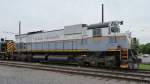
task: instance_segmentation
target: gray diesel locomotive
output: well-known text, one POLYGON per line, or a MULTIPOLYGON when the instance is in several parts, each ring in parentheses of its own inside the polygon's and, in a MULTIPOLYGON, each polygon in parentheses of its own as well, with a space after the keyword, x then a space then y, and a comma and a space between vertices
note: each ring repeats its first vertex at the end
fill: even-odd
POLYGON ((120 33, 120 25, 124 25, 122 21, 111 21, 109 22, 99 23, 90 25, 84 24, 80 24, 68 26, 65 26, 63 29, 50 31, 46 31, 46 32, 42 31, 30 32, 26 34, 16 35, 16 41, 17 49, 14 56, 13 55, 13 59, 19 60, 30 61, 47 61, 51 62, 64 61, 69 63, 74 62, 75 62, 81 65, 98 66, 108 67, 115 68, 134 69, 138 68, 138 60, 136 52, 131 46, 132 42, 131 40, 132 40, 130 33, 120 33))

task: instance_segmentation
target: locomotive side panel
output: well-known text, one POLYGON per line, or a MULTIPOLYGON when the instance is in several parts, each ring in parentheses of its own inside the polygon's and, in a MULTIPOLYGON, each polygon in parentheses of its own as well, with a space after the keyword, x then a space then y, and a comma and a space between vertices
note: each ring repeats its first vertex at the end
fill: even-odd
POLYGON ((27 48, 26 46, 27 50, 26 48, 27 51, 33 50, 31 51, 38 50, 42 51, 46 50, 48 51, 49 50, 81 50, 96 51, 106 51, 110 49, 116 49, 119 45, 122 48, 129 48, 128 42, 126 37, 124 36, 116 36, 116 42, 112 41, 112 37, 108 36, 110 37, 98 37, 92 38, 80 39, 68 40, 56 41, 40 42, 36 42, 28 43, 26 44, 27 48))

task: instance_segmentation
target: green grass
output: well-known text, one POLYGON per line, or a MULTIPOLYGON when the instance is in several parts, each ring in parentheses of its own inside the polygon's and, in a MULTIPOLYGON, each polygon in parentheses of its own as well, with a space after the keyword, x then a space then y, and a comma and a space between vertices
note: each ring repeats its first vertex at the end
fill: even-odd
POLYGON ((150 64, 140 64, 139 67, 141 69, 150 70, 150 64))

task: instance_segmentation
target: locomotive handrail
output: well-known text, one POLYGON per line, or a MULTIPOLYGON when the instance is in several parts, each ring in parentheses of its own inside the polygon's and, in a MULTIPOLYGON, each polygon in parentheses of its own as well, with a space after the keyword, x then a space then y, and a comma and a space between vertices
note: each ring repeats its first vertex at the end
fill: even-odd
POLYGON ((104 28, 111 27, 117 25, 123 25, 123 21, 112 21, 110 22, 106 22, 102 23, 92 24, 88 26, 88 29, 93 29, 100 28, 104 28))

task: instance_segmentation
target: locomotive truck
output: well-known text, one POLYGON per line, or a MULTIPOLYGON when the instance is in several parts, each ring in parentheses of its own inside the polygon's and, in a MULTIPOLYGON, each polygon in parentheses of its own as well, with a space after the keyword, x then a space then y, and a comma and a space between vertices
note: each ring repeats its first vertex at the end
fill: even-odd
POLYGON ((120 26, 123 25, 123 21, 109 21, 111 22, 106 22, 88 25, 86 24, 81 24, 66 26, 62 29, 49 31, 40 31, 30 32, 26 34, 16 35, 15 34, 16 42, 15 40, 16 49, 12 50, 11 54, 10 55, 12 56, 5 55, 10 59, 14 60, 29 61, 35 61, 39 62, 43 61, 52 62, 64 62, 71 63, 75 62, 79 64, 79 65, 88 66, 92 66, 105 67, 114 68, 133 69, 137 69, 138 67, 138 59, 136 51, 132 48, 131 44, 133 44, 132 41, 131 35, 128 33, 121 33, 120 30, 120 26))

